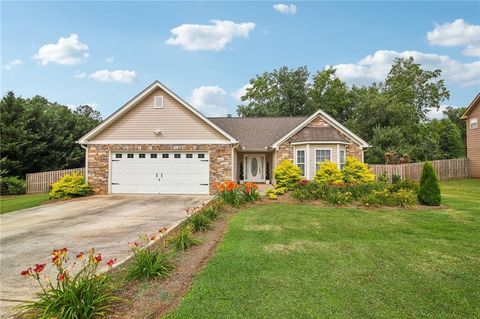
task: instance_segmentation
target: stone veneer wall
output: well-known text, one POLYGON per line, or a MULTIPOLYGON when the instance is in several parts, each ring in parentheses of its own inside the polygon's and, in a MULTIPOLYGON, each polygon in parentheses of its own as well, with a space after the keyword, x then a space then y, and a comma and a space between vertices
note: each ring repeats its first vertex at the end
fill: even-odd
POLYGON ((175 145, 161 144, 93 144, 88 146, 88 184, 92 187, 94 194, 108 194, 109 160, 109 152, 126 151, 138 152, 142 151, 146 152, 153 151, 210 151, 210 193, 213 193, 215 187, 214 183, 226 180, 231 178, 232 161, 231 154, 232 146, 223 144, 184 145, 184 144, 175 145))

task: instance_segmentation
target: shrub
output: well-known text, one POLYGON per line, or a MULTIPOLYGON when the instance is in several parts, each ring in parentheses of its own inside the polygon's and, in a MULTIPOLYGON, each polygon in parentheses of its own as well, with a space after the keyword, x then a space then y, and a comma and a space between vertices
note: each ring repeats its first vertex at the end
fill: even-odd
POLYGON ((14 176, 10 176, 12 177, 0 177, 0 187, 1 191, 0 193, 3 195, 16 195, 25 194, 26 190, 26 183, 25 181, 14 176))
POLYGON ((218 208, 214 207, 211 207, 204 209, 203 213, 208 219, 212 221, 218 218, 220 214, 220 210, 218 208))
POLYGON ((260 198, 261 197, 259 191, 258 193, 258 188, 257 184, 246 182, 243 186, 242 193, 243 191, 243 199, 247 202, 254 202, 259 200, 260 198))
POLYGON ((139 249, 134 252, 134 256, 126 271, 126 276, 127 280, 142 280, 156 278, 166 278, 170 272, 174 267, 171 261, 171 254, 158 250, 151 250, 147 248, 139 249))
MULTIPOLYGON (((52 263, 55 267, 57 272, 55 279, 51 280, 47 276, 43 284, 39 274, 46 268, 46 264, 38 264, 33 268, 31 267, 21 272, 21 276, 34 278, 39 284, 42 290, 38 295, 38 300, 25 303, 19 307, 26 312, 24 315, 36 318, 62 318, 71 319, 104 318, 112 308, 113 303, 119 299, 114 294, 112 284, 108 273, 99 274, 98 268, 102 260, 102 256, 91 249, 85 256, 82 252, 76 255, 76 262, 69 262, 68 252, 67 248, 52 251, 52 263), (80 265, 80 269, 74 272, 73 269, 76 265, 80 265)), ((109 260, 106 264, 111 268, 116 260, 109 260)))
POLYGON ((395 184, 400 182, 401 180, 401 179, 400 175, 394 174, 392 176, 392 184, 395 184))
POLYGON ((441 202, 441 196, 439 184, 434 170, 430 162, 426 162, 423 167, 423 169, 418 192, 418 200, 421 204, 431 206, 439 206, 441 202))
POLYGON ((383 173, 377 176, 377 181, 380 183, 386 183, 388 182, 388 178, 386 172, 384 171, 383 173))
POLYGON ((389 190, 392 192, 397 192, 402 189, 409 190, 414 191, 412 192, 418 193, 419 186, 418 182, 415 181, 410 179, 404 179, 406 180, 401 180, 389 186, 389 190))
POLYGON ((398 206, 405 207, 413 205, 416 203, 416 196, 415 192, 411 190, 401 189, 397 192, 391 192, 387 189, 383 189, 385 190, 375 191, 375 190, 361 198, 360 200, 363 205, 368 206, 398 206))
POLYGON ((308 183, 303 182, 299 183, 297 187, 293 191, 291 196, 296 199, 301 201, 308 200, 314 200, 322 198, 321 194, 321 190, 322 186, 313 180, 312 182, 306 182, 308 183))
POLYGON ((172 247, 177 251, 184 251, 191 247, 200 243, 200 240, 196 239, 193 234, 190 228, 188 227, 184 227, 186 228, 181 229, 175 236, 171 238, 169 242, 172 247))
POLYGON ((186 219, 186 223, 190 228, 193 232, 199 232, 208 230, 211 226, 211 220, 203 213, 195 212, 186 219))
POLYGON ((80 174, 69 174, 65 175, 52 185, 52 189, 49 193, 50 199, 67 199, 77 197, 85 196, 91 194, 91 189, 80 174))
POLYGON ((351 183, 363 183, 374 182, 375 179, 374 174, 372 174, 366 164, 363 163, 357 159, 353 157, 346 157, 346 163, 345 167, 342 172, 343 174, 343 181, 351 183))
POLYGON ((276 192, 272 192, 268 193, 267 191, 267 197, 271 200, 275 200, 279 197, 274 193, 276 192))
POLYGON ((338 168, 336 163, 333 163, 329 161, 326 161, 321 164, 320 169, 316 172, 315 181, 321 184, 328 183, 337 183, 342 181, 342 173, 338 168))
POLYGON ((286 193, 287 191, 288 190, 284 187, 278 187, 274 189, 274 193, 277 195, 282 195, 286 193))
POLYGON ((217 196, 223 203, 236 207, 237 207, 242 203, 243 199, 242 193, 239 188, 239 185, 232 181, 228 181, 220 183, 216 186, 218 192, 217 196))
POLYGON ((300 169, 296 166, 289 160, 285 160, 277 166, 274 171, 274 175, 276 182, 276 187, 283 187, 289 190, 293 190, 297 184, 302 178, 301 177, 302 174, 300 169))
POLYGON ((336 190, 332 190, 334 191, 329 191, 325 192, 322 199, 328 203, 335 205, 345 205, 353 202, 353 198, 352 193, 348 192, 343 192, 336 190))

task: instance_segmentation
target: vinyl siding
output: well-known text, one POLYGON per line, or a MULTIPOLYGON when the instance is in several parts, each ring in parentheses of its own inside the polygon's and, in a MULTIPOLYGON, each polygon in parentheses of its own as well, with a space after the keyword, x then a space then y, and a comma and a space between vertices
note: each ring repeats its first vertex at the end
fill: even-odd
POLYGON ((187 140, 185 141, 204 140, 227 141, 224 136, 164 91, 160 89, 156 89, 125 114, 124 114, 109 126, 97 135, 93 140, 111 140, 128 139, 151 140, 157 142, 172 140, 187 140), (154 108, 154 96, 163 96, 163 108, 154 108), (156 129, 160 129, 162 133, 160 137, 156 137, 153 132, 156 129))
POLYGON ((474 129, 470 129, 470 119, 476 117, 480 123, 480 103, 477 103, 470 112, 466 120, 467 150, 467 156, 469 160, 469 173, 471 177, 480 177, 480 128, 474 129))

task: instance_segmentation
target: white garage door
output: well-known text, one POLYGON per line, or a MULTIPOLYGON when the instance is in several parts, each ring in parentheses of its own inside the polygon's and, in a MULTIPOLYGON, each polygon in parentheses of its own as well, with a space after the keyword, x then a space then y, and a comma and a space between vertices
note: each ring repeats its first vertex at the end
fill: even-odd
POLYGON ((209 173, 208 152, 156 152, 154 153, 112 153, 111 172, 111 193, 139 193, 162 194, 209 194, 209 173))

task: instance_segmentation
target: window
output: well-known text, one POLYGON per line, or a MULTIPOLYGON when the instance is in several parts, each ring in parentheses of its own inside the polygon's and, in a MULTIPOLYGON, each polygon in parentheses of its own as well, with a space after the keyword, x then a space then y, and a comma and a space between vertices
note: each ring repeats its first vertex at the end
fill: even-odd
POLYGON ((193 158, 193 154, 186 154, 186 158, 193 158))
POLYGON ((205 158, 205 154, 198 154, 198 158, 202 159, 205 158))
POLYGON ((319 149, 315 151, 316 161, 316 169, 318 170, 320 167, 322 162, 327 161, 325 160, 331 161, 331 150, 321 149, 319 149))
POLYGON ((296 165, 301 169, 303 177, 304 175, 305 177, 305 150, 297 150, 296 153, 296 165))
POLYGON ((475 118, 471 118, 470 121, 470 129, 477 129, 478 127, 478 119, 476 116, 475 118))
POLYGON ((154 108, 163 108, 163 96, 155 96, 154 99, 154 108))
POLYGON ((162 154, 162 158, 169 158, 169 154, 162 154))
POLYGON ((181 154, 174 154, 174 158, 181 158, 181 154))
POLYGON ((150 158, 157 158, 157 154, 150 154, 150 158))
POLYGON ((127 158, 134 158, 134 154, 127 154, 127 158))
POLYGON ((343 169, 345 166, 345 150, 340 150, 339 161, 340 165, 340 169, 343 169))
POLYGON ((122 158, 122 154, 115 154, 115 158, 122 158))
POLYGON ((144 158, 147 156, 144 154, 139 154, 139 158, 144 158))

